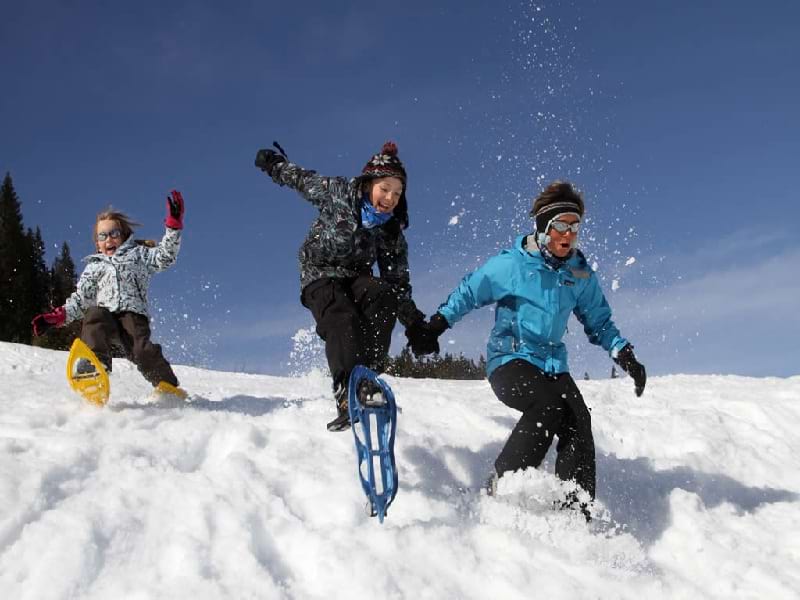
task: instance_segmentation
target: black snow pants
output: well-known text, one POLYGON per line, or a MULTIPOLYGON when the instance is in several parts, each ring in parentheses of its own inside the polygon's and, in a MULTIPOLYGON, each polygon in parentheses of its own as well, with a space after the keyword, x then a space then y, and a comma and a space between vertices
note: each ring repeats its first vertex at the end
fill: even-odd
POLYGON ((594 498, 596 487, 595 447, 592 434, 590 413, 572 377, 567 373, 548 375, 531 363, 517 359, 497 368, 490 377, 490 384, 497 397, 508 406, 522 412, 522 416, 514 428, 495 463, 495 468, 498 474, 528 467, 538 467, 545 458, 554 436, 558 437, 555 471, 559 479, 575 481, 594 498))
POLYGON ((351 371, 355 365, 362 364, 378 372, 383 371, 391 342, 391 336, 397 317, 397 297, 391 285, 385 281, 369 274, 353 278, 322 278, 307 285, 302 291, 301 302, 312 314, 316 323, 316 333, 325 341, 325 352, 335 388, 341 384, 346 385, 351 371))
POLYGON ((103 307, 92 307, 87 310, 84 316, 80 338, 95 354, 102 363, 110 370, 112 365, 112 346, 116 343, 122 346, 128 359, 132 361, 148 382, 155 387, 162 381, 177 387, 179 382, 169 363, 162 354, 161 346, 153 343, 150 339, 151 333, 148 317, 137 313, 126 311, 114 313, 103 307))

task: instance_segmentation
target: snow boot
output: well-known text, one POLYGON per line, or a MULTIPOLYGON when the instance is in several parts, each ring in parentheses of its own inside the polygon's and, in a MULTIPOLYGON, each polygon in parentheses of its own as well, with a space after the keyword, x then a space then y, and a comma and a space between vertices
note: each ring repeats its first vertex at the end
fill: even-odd
POLYGON ((348 390, 346 384, 340 383, 334 391, 334 394, 338 416, 327 424, 328 431, 335 432, 345 431, 351 427, 348 406, 348 390))

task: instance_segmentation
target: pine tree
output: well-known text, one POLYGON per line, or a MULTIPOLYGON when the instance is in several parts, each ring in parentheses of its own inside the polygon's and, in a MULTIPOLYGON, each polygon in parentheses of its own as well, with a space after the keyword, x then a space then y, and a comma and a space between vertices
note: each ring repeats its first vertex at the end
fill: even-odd
POLYGON ((14 342, 29 343, 31 338, 30 318, 32 310, 27 304, 33 289, 33 238, 25 234, 21 212, 21 206, 13 186, 11 175, 7 173, 0 188, 0 340, 14 342))
POLYGON ((49 302, 51 307, 55 307, 63 305, 66 300, 75 290, 77 279, 75 265, 70 253, 70 247, 65 241, 62 246, 60 255, 54 261, 51 273, 51 282, 49 302))
POLYGON ((427 357, 414 358, 408 347, 404 347, 398 356, 389 360, 388 373, 398 377, 421 378, 436 378, 458 380, 478 380, 486 378, 486 361, 482 354, 477 364, 471 359, 464 357, 462 353, 455 357, 449 353, 427 357))
POLYGON ((49 306, 50 274, 45 262, 45 247, 39 226, 35 232, 28 230, 27 237, 31 259, 31 275, 28 292, 28 297, 25 303, 28 315, 31 319, 36 315, 46 310, 49 306))

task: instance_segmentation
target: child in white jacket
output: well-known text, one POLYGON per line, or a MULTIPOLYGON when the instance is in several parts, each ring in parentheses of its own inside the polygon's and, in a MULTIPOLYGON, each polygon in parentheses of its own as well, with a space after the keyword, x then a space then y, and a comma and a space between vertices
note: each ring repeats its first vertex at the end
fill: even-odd
POLYGON ((162 381, 177 388, 178 381, 169 363, 163 356, 160 345, 152 343, 147 302, 147 295, 150 279, 155 272, 164 270, 174 264, 180 248, 184 204, 180 192, 173 190, 167 200, 166 233, 158 244, 134 240, 132 236, 136 223, 123 213, 109 209, 97 214, 93 235, 97 253, 83 259, 88 263, 79 279, 76 290, 66 301, 65 305, 35 317, 32 323, 35 336, 41 335, 53 327, 61 327, 75 320, 83 319, 80 337, 110 372, 112 365, 112 347, 115 343, 122 346, 130 360, 135 363, 142 375, 156 388, 162 381))

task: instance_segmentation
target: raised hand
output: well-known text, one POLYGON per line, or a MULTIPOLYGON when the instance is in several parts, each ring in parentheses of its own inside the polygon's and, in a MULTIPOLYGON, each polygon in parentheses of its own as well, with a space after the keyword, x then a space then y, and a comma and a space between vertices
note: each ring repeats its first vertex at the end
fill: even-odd
POLYGON ((271 176, 273 167, 286 161, 286 158, 272 149, 259 149, 255 159, 255 166, 271 176))
POLYGON ((169 228, 179 230, 183 228, 184 202, 181 193, 176 190, 172 190, 170 194, 167 198, 167 216, 165 220, 165 225, 169 228))

